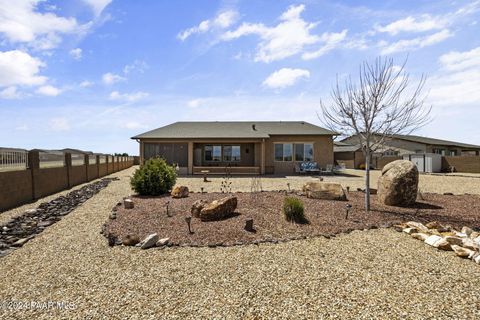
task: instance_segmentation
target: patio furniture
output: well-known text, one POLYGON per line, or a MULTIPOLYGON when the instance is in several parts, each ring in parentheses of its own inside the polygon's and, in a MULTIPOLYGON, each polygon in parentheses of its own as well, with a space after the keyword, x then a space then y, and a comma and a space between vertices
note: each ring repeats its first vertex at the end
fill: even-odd
POLYGON ((321 170, 320 173, 323 174, 329 174, 333 175, 334 173, 334 169, 333 164, 327 164, 326 168, 321 170))
POLYGON ((207 178, 208 173, 211 171, 207 170, 201 170, 200 172, 203 174, 204 178, 203 182, 209 182, 207 178))
POLYGON ((296 164, 295 168, 295 172, 298 173, 320 173, 320 168, 319 168, 317 163, 315 162, 301 162, 300 164, 296 164))

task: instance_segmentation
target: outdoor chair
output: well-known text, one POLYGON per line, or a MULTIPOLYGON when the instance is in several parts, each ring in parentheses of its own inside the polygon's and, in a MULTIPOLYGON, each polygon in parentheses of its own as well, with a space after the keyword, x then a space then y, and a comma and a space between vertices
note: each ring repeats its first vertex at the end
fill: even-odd
POLYGON ((320 168, 319 168, 317 163, 315 162, 301 162, 300 164, 296 164, 295 168, 295 172, 298 173, 320 173, 320 168))
POLYGON ((334 173, 334 168, 333 164, 327 164, 326 168, 321 170, 320 174, 326 174, 333 175, 334 173))

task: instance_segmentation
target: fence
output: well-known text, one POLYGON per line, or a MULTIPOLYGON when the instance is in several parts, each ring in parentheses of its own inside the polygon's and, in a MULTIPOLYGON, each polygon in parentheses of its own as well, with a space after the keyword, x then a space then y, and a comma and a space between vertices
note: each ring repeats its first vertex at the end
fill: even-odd
MULTIPOLYGON (((441 171, 446 172, 451 172, 476 173, 480 173, 480 156, 468 155, 470 156, 442 156, 441 171)), ((374 159, 373 163, 376 169, 382 169, 387 163, 403 158, 401 157, 379 157, 374 159)))
POLYGON ((74 153, 66 153, 59 151, 34 151, 2 149, 0 153, 0 212, 37 199, 72 187, 130 167, 134 164, 134 157, 119 157, 74 153))

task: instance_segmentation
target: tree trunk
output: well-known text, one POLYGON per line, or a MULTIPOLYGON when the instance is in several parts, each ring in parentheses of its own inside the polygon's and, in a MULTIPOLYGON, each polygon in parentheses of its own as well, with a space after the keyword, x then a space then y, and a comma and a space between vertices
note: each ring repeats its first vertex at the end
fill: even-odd
POLYGON ((365 171, 365 209, 368 213, 370 210, 370 152, 368 151, 366 152, 365 171))

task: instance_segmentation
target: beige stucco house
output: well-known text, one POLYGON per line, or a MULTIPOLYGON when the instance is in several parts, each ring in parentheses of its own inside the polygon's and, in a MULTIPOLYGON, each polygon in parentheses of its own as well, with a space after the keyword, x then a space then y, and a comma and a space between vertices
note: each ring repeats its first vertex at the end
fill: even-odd
POLYGON ((157 156, 165 158, 167 162, 177 164, 182 174, 198 174, 206 170, 212 174, 225 172, 226 168, 233 174, 294 174, 296 164, 306 161, 316 161, 321 169, 334 163, 333 148, 333 137, 336 133, 303 121, 242 121, 238 122, 178 122, 131 137, 139 142, 141 163, 146 159, 157 156))

